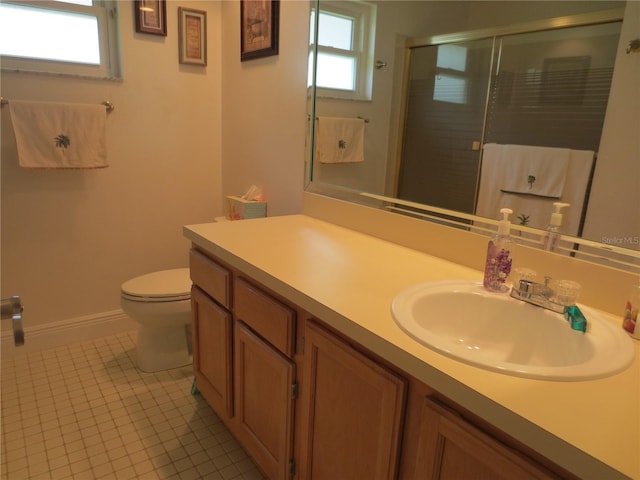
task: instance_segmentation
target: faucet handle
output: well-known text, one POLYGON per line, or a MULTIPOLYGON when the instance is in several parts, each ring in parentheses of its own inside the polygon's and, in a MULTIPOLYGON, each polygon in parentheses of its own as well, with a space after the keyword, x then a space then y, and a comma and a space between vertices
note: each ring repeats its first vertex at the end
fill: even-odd
POLYGON ((530 280, 522 279, 519 282, 519 289, 520 291, 525 293, 529 293, 532 287, 534 282, 530 280))
POLYGON ((513 281, 513 285, 516 290, 520 289, 519 285, 521 280, 526 280, 531 282, 535 280, 537 274, 535 270, 525 267, 516 267, 511 273, 511 277, 513 281))
POLYGON ((530 298, 533 292, 534 282, 530 280, 520 279, 518 283, 514 288, 519 297, 524 298, 530 298))
POLYGON ((581 284, 570 280, 558 280, 553 283, 554 296, 553 300, 560 305, 569 306, 575 305, 577 301, 582 288, 581 284))

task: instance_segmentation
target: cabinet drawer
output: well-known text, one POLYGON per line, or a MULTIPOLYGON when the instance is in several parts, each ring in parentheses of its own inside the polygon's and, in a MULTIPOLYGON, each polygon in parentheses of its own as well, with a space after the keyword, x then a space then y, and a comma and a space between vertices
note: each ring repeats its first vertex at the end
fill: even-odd
POLYGON ((231 309, 231 272, 226 268, 195 249, 190 249, 190 275, 193 283, 197 285, 221 305, 228 309, 231 309))
POLYGON ((250 328, 276 348, 289 357, 293 357, 295 311, 272 297, 255 286, 238 277, 235 282, 234 293, 234 311, 236 318, 246 323, 250 328))

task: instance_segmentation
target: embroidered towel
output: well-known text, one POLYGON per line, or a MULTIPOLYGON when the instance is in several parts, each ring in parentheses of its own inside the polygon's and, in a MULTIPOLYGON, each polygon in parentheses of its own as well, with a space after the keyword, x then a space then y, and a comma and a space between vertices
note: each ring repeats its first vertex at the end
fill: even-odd
POLYGON ((353 118, 319 117, 317 123, 316 157, 320 163, 331 163, 335 164, 346 163, 356 163, 364 161, 364 127, 365 123, 363 119, 353 118))
MULTIPOLYGON (((491 144, 484 144, 483 151, 480 185, 476 210, 476 215, 497 219, 500 208, 505 207, 513 209, 514 213, 512 223, 519 223, 519 217, 523 215, 528 217, 528 226, 535 228, 544 228, 548 225, 550 216, 554 210, 553 202, 559 200, 572 205, 564 211, 563 222, 561 229, 563 233, 576 236, 579 230, 582 211, 594 159, 594 151, 570 150, 570 154, 562 196, 558 199, 548 197, 506 193, 499 190, 504 183, 503 174, 507 161, 504 157, 505 145, 491 144)), ((496 227, 486 226, 492 230, 496 227)))
POLYGON ((504 180, 501 190, 506 193, 526 194, 558 199, 562 196, 566 175, 571 153, 571 149, 517 145, 505 145, 503 150, 504 180))
POLYGON ((102 105, 82 105, 19 101, 12 100, 9 104, 12 122, 15 135, 20 166, 26 168, 100 168, 107 167, 106 146, 106 108, 102 105))

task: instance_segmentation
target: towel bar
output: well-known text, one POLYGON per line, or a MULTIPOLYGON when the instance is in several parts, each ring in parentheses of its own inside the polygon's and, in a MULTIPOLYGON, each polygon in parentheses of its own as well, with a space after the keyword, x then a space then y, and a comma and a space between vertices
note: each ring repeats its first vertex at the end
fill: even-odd
MULTIPOLYGON (((110 101, 106 100, 100 103, 105 106, 107 113, 111 112, 115 109, 115 105, 110 101)), ((0 97, 0 105, 3 106, 8 104, 9 102, 8 100, 1 96, 0 97)))
MULTIPOLYGON (((364 123, 370 123, 370 122, 369 118, 367 118, 360 116, 355 117, 362 120, 364 120, 364 123)), ((308 120, 310 120, 310 116, 308 115, 307 114, 308 120)), ((316 116, 316 120, 318 120, 319 117, 316 116)))
POLYGON ((22 313, 24 309, 19 295, 6 298, 0 299, 1 320, 11 319, 14 337, 14 342, 15 346, 20 346, 24 345, 24 331, 22 325, 22 313))

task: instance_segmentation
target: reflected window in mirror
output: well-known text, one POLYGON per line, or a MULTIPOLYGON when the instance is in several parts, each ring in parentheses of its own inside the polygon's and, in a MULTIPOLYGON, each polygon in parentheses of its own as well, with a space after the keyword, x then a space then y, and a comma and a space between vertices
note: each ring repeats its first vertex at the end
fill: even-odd
MULTIPOLYGON (((328 2, 322 3, 317 20, 318 25, 317 38, 317 54, 316 87, 318 96, 356 100, 371 100, 373 69, 373 55, 376 15, 376 6, 362 2, 328 2)), ((310 29, 310 45, 316 45, 316 8, 311 10, 310 29)), ((309 55, 308 86, 313 84, 313 55, 309 55)))
POLYGON ((469 80, 467 72, 467 47, 458 45, 445 44, 437 46, 437 52, 436 71, 433 95, 433 100, 438 101, 461 104, 466 104, 468 101, 468 86, 469 80))

